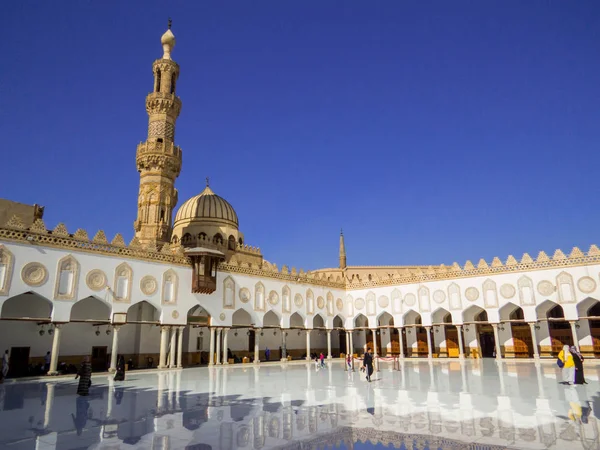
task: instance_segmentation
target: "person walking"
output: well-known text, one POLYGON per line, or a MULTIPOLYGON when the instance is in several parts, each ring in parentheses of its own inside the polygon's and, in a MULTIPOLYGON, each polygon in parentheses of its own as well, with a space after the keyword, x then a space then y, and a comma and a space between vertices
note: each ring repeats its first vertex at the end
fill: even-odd
POLYGON ((125 379, 125 363, 124 356, 120 355, 117 360, 116 371, 114 378, 115 381, 124 381, 125 379))
POLYGON ((89 358, 90 357, 86 355, 76 375, 75 379, 79 378, 79 382, 77 390, 77 394, 81 396, 85 396, 89 395, 89 389, 91 385, 91 378, 92 370, 89 358))
POLYGON ((3 355, 2 358, 2 369, 1 367, 2 374, 2 378, 5 379, 6 378, 9 371, 9 350, 7 349, 3 355))
POLYGON ((269 361, 270 359, 270 351, 268 347, 267 347, 265 351, 265 355, 266 361, 269 361))
POLYGON ((325 367, 324 358, 325 358, 323 352, 321 352, 319 357, 320 361, 320 364, 323 369, 325 367))
POLYGON ((574 379, 573 380, 574 384, 588 384, 585 380, 584 373, 583 364, 584 358, 574 345, 569 348, 573 358, 575 369, 574 379))
POLYGON ((352 369, 352 360, 353 356, 350 354, 347 355, 347 360, 348 370, 351 371, 352 369))
POLYGON ((371 353, 371 348, 368 347, 366 353, 364 354, 363 361, 363 366, 365 367, 367 380, 369 382, 371 382, 371 376, 373 373, 373 357, 371 353))
POLYGON ((44 372, 47 373, 49 372, 51 357, 51 353, 52 352, 48 351, 45 356, 44 359, 45 362, 44 367, 44 372))
POLYGON ((573 356, 570 351, 568 345, 564 345, 558 356, 557 365, 562 368, 563 381, 560 383, 569 385, 574 382, 575 374, 575 366, 573 356))

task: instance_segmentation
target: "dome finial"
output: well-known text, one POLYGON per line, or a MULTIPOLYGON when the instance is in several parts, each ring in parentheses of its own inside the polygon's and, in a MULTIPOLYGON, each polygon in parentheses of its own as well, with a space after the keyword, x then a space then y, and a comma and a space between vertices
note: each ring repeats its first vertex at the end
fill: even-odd
POLYGON ((172 26, 172 20, 169 16, 168 21, 168 29, 170 30, 172 26))
POLYGON ((169 17, 168 22, 168 30, 163 34, 161 38, 161 42, 163 49, 164 53, 162 58, 170 60, 171 58, 170 54, 175 45, 175 37, 171 30, 172 21, 169 17))
POLYGON ((209 187, 209 178, 207 175, 206 180, 206 187, 209 187))

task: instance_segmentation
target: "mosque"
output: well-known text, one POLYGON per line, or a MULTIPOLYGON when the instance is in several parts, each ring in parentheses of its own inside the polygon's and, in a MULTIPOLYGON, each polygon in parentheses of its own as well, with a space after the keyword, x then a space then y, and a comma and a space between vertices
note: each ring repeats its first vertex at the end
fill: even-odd
POLYGON ((176 92, 180 68, 171 56, 176 40, 170 28, 160 38, 164 54, 153 63, 154 85, 145 102, 149 119, 147 139, 137 146, 136 159, 140 180, 135 236, 128 245, 119 233, 110 240, 103 231, 69 230, 62 222, 50 230, 43 221, 44 208, 0 200, 0 348, 10 352, 10 376, 24 376, 50 352, 49 374, 57 374, 62 365, 78 364, 84 355, 91 355, 94 371, 115 370, 117 355, 124 355, 130 366, 158 369, 282 360, 301 359, 323 352, 329 360, 350 353, 361 354, 370 345, 379 357, 418 358, 555 358, 563 344, 576 345, 585 357, 600 357, 600 249, 596 246, 522 256, 446 266, 347 266, 343 234, 339 242, 339 267, 309 271, 267 262, 258 247, 247 244, 234 207, 212 190, 208 183, 202 192, 178 205, 176 182, 182 166, 182 149, 175 144, 175 130, 182 103, 176 92))

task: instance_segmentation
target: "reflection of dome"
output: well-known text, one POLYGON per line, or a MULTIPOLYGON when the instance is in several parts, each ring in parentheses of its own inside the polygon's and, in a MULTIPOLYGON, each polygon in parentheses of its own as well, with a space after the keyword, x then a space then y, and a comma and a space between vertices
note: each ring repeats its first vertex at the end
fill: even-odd
POLYGON ((200 194, 187 200, 179 209, 174 220, 174 228, 180 223, 184 221, 188 223, 199 222, 207 222, 211 223, 224 224, 238 229, 238 218, 236 213, 232 206, 224 199, 216 194, 207 186, 200 194))

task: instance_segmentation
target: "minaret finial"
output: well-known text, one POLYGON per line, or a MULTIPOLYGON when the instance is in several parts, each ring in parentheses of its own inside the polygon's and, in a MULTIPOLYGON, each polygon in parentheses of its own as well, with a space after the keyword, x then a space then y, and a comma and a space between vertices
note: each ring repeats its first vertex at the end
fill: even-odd
POLYGON ((170 30, 172 26, 172 20, 169 16, 168 21, 168 29, 170 30))
POLYGON ((206 187, 209 187, 209 178, 207 175, 206 180, 206 187))
POLYGON ((343 230, 341 227, 340 231, 340 235, 343 236, 343 230))

